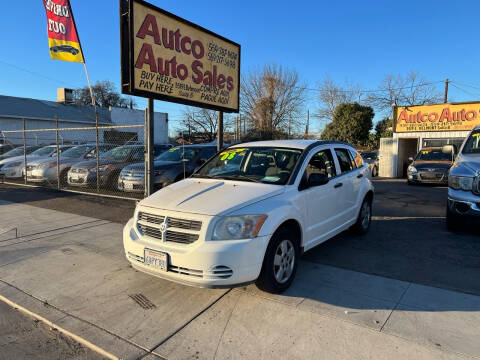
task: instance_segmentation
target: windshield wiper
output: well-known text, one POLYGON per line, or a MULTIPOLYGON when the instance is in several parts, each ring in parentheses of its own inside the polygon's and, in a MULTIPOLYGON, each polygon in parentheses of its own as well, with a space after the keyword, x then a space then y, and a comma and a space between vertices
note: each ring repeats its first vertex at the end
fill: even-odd
POLYGON ((238 174, 234 174, 236 175, 218 175, 217 179, 218 178, 220 178, 228 180, 240 180, 258 183, 262 183, 262 181, 244 175, 238 174))

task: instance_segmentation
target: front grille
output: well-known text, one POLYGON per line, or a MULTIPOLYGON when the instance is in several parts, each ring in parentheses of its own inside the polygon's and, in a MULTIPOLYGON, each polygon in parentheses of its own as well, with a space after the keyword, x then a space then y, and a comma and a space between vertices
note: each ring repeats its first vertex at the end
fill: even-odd
POLYGON ((143 234, 162 241, 184 244, 191 244, 199 239, 199 235, 198 233, 201 229, 202 225, 201 221, 185 219, 173 218, 168 217, 167 222, 168 228, 165 232, 165 239, 163 239, 163 235, 160 227, 165 221, 165 216, 142 212, 138 212, 138 228, 143 234), (180 231, 182 230, 187 230, 188 232, 180 231))
POLYGON ((70 172, 75 173, 79 173, 83 174, 88 173, 88 170, 83 168, 71 168, 70 172))
MULTIPOLYGON (((201 221, 190 220, 175 218, 170 218, 169 216, 168 221, 169 227, 196 231, 200 231, 202 225, 201 221)), ((143 212, 139 212, 138 216, 138 220, 156 224, 163 224, 165 217, 160 215, 148 214, 143 212)))
POLYGON ((480 195, 480 175, 475 178, 473 187, 473 191, 475 194, 480 195))
POLYGON ((34 168, 34 166, 32 165, 28 165, 26 168, 27 171, 32 171, 34 168))

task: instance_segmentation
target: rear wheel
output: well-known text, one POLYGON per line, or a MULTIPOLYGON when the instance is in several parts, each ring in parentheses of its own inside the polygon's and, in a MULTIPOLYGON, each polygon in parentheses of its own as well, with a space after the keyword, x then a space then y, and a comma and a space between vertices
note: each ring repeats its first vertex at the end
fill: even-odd
POLYGON ((298 235, 288 228, 281 228, 273 235, 266 252, 261 272, 259 277, 256 282, 257 287, 267 292, 274 293, 280 293, 286 290, 292 283, 296 273, 299 255, 299 242, 298 235))
POLYGON ((372 170, 372 177, 377 177, 378 175, 378 170, 376 166, 374 166, 374 168, 372 170))
POLYGON ((448 231, 453 232, 457 232, 461 230, 463 223, 463 218, 456 214, 451 211, 448 205, 447 204, 446 217, 446 226, 448 231))
POLYGON ((351 229, 356 233, 360 235, 366 234, 370 228, 372 212, 372 201, 371 196, 366 196, 361 206, 360 211, 356 222, 351 229))

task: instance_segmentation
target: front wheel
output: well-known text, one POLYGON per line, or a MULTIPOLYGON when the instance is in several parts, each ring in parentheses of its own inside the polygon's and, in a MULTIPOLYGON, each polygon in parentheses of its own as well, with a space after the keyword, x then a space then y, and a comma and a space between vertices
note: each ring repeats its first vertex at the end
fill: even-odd
POLYGON ((361 206, 360 211, 356 223, 353 225, 352 230, 359 235, 363 235, 367 233, 369 229, 371 224, 372 210, 372 202, 371 197, 367 196, 364 200, 361 206))
POLYGON ((298 264, 299 252, 298 237, 293 234, 293 232, 286 229, 281 229, 273 235, 266 252, 261 272, 259 277, 256 282, 257 287, 269 293, 280 293, 286 290, 291 284, 295 276, 298 264))

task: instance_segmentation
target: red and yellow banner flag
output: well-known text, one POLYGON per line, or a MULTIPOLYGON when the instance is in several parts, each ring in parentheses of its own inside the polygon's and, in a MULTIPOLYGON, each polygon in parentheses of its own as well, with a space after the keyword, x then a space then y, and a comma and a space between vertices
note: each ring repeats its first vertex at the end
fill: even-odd
POLYGON ((84 58, 79 38, 77 32, 69 0, 42 0, 44 4, 47 16, 47 30, 49 42, 49 46, 51 58, 54 59, 72 62, 79 62, 84 63, 84 58))

